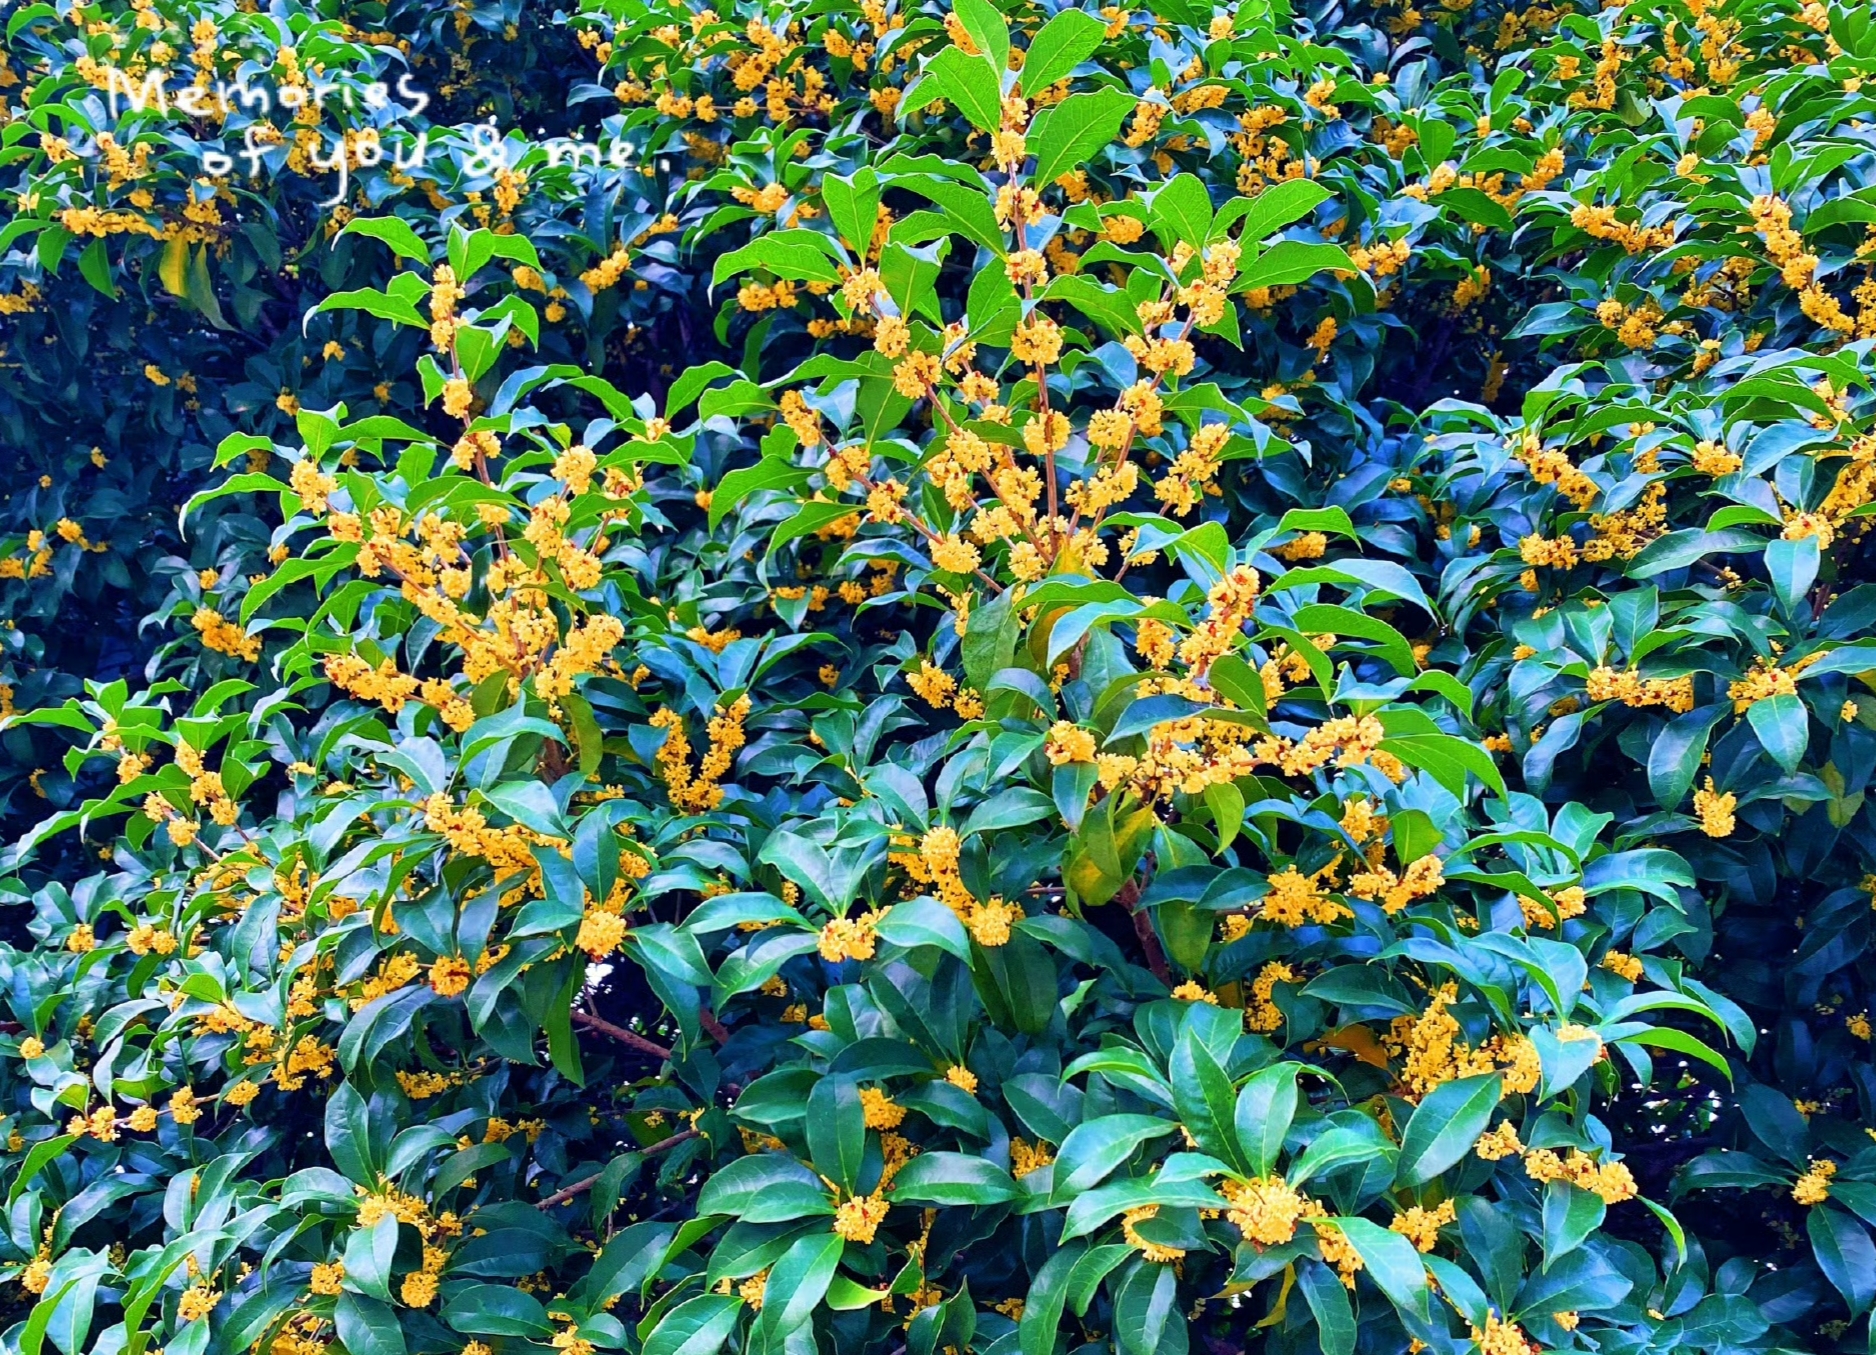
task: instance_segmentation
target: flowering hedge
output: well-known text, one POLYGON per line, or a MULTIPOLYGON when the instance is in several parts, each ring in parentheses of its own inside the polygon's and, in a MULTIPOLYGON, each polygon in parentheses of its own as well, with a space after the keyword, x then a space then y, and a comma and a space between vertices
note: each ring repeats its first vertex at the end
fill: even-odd
POLYGON ((23 830, 4 861, 5 1342, 20 1353, 439 1355, 993 1352, 1842 1350, 1868 1348, 1876 1287, 1876 1085, 1870 1019, 1876 729, 1876 85, 1876 22, 1859 6, 1740 0, 1634 6, 1112 7, 934 2, 389 9, 369 32, 312 8, 105 0, 9 17, 6 399, 47 480, 9 503, 12 810, 23 830), (242 76, 277 100, 207 113, 108 97, 174 65, 199 90, 242 76), (104 598, 142 623, 109 663, 59 629, 104 598), (136 383, 133 413, 100 413, 96 377, 136 383), (134 567, 120 523, 165 523, 134 567))

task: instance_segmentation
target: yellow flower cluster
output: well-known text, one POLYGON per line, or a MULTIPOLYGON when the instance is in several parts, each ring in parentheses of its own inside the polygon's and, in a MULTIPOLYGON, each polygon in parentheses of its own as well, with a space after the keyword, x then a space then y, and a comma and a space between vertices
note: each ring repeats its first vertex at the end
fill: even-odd
POLYGON ((870 1244, 874 1239, 877 1229, 886 1217, 889 1207, 887 1201, 880 1195, 856 1196, 837 1205, 833 1227, 835 1233, 845 1240, 863 1245, 870 1244))
POLYGON ((670 707, 655 711, 649 719, 652 726, 666 730, 666 739, 656 755, 659 774, 666 784, 673 806, 688 814, 706 813, 720 805, 724 794, 720 781, 730 770, 736 753, 742 748, 747 738, 744 723, 752 707, 746 694, 726 708, 717 708, 706 728, 710 744, 695 773, 689 765, 690 747, 680 715, 670 707))
MULTIPOLYGON (((1284 1022, 1283 1012, 1273 1003, 1276 984, 1297 982, 1297 976, 1290 966, 1280 961, 1268 961, 1260 969, 1252 984, 1252 1000, 1245 1010, 1246 1028, 1252 1032, 1265 1033, 1276 1031, 1284 1022)), ((1244 921, 1236 918, 1227 921, 1244 921)))
POLYGON ((1524 1156, 1525 1171, 1530 1178, 1539 1182, 1564 1181, 1596 1194, 1609 1205, 1638 1197, 1638 1188, 1628 1167, 1620 1162, 1600 1163, 1574 1148, 1566 1159, 1548 1149, 1531 1149, 1524 1156))
POLYGON ((1384 912, 1393 916, 1415 900, 1433 895, 1445 883, 1440 858, 1428 853, 1411 863, 1398 875, 1380 864, 1371 865, 1370 870, 1353 875, 1348 884, 1348 893, 1365 900, 1380 902, 1384 912))
POLYGON ((1431 994, 1426 1010, 1418 1017, 1404 1016, 1395 1018, 1383 1043, 1403 1062, 1400 1078, 1403 1091, 1411 1099, 1417 1099, 1445 1082, 1495 1072, 1502 1073, 1504 1096, 1532 1091, 1538 1086, 1542 1069, 1536 1048, 1522 1032, 1494 1034, 1476 1049, 1458 1038, 1463 1033, 1460 1024, 1447 1008, 1458 999, 1456 983, 1449 982, 1431 994))
POLYGON ((1735 714, 1743 714, 1757 702, 1776 695, 1796 695, 1796 677, 1822 654, 1800 659, 1787 668, 1779 668, 1773 660, 1759 660, 1745 676, 1729 683, 1728 694, 1734 703, 1735 714))
POLYGON ((962 843, 956 831, 944 824, 927 831, 917 843, 917 851, 903 850, 914 845, 909 837, 897 840, 889 861, 902 870, 913 885, 926 887, 960 919, 978 944, 992 949, 1008 943, 1013 925, 1025 916, 1021 907, 996 896, 980 901, 966 888, 958 871, 962 843))
POLYGON ((213 608, 203 607, 196 610, 191 618, 191 624, 200 633, 204 645, 211 649, 250 663, 258 662, 263 642, 260 636, 248 634, 239 626, 229 621, 213 608))
POLYGON ((1593 702, 1618 701, 1630 707, 1662 706, 1675 713, 1684 713, 1693 709, 1695 697, 1692 674, 1666 679, 1643 678, 1632 669, 1620 670, 1600 665, 1590 671, 1586 683, 1586 696, 1593 702))
POLYGON ((1810 1207, 1823 1203, 1829 1196, 1829 1184, 1837 1170, 1837 1163, 1831 1159, 1812 1158, 1806 1171, 1797 1179, 1792 1191, 1792 1197, 1797 1203, 1810 1207))
POLYGON ((1456 1205, 1450 1197, 1431 1209, 1416 1205, 1396 1214, 1389 1226, 1391 1230, 1404 1236, 1422 1253, 1431 1253, 1438 1243, 1440 1228, 1456 1222, 1456 1205))
POLYGON ((874 957, 877 941, 877 926, 889 910, 868 911, 854 918, 836 918, 825 924, 819 935, 818 950, 823 959, 830 963, 838 963, 848 960, 866 960, 874 957))
POLYGON ((1247 1240, 1265 1247, 1283 1245, 1294 1237, 1297 1223, 1309 1216, 1311 1201, 1279 1176, 1266 1176, 1243 1181, 1228 1178, 1219 1187, 1226 1200, 1225 1217, 1240 1230, 1247 1240))
POLYGON ((1737 796, 1730 792, 1721 793, 1716 790, 1713 778, 1708 776, 1704 788, 1694 791, 1693 808, 1703 833, 1711 838, 1723 838, 1732 835, 1736 825, 1734 810, 1737 804, 1737 796))
POLYGON ((1269 891, 1262 900, 1259 914, 1262 919, 1275 925, 1293 929, 1307 925, 1329 925, 1354 915, 1346 904, 1321 890, 1320 881, 1333 876, 1336 863, 1332 862, 1312 874, 1304 875, 1292 864, 1283 871, 1268 876, 1269 891))

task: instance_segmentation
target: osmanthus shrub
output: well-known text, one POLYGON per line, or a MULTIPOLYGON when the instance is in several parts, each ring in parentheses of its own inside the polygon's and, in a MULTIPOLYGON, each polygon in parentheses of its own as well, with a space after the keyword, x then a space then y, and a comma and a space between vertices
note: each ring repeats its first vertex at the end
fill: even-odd
MULTIPOLYGON (((1819 1350, 1866 1344, 1876 1265, 1868 968, 1876 605, 1865 536, 1875 483, 1868 243, 1875 42, 1866 13, 1788 3, 1302 16, 1286 12, 866 4, 718 12, 593 4, 567 16, 649 154, 690 159, 667 204, 732 363, 694 363, 654 400, 556 343, 550 279, 569 234, 381 198, 320 244, 387 279, 314 302, 302 324, 367 340, 375 377, 422 394, 398 413, 360 391, 227 437, 184 522, 241 512, 214 587, 183 577, 160 613, 180 638, 172 664, 12 720, 67 736, 73 800, 22 841, 8 876, 5 1254, 19 1351, 414 1355, 1120 1351, 1819 1350)), ((631 254, 621 220, 585 266, 631 254)))

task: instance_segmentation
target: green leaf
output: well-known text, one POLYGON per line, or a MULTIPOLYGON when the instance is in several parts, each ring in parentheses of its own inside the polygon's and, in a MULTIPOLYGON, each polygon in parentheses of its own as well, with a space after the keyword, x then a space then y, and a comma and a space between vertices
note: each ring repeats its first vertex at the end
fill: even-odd
POLYGON ((706 1294, 693 1298, 666 1313, 646 1338, 640 1355, 712 1355, 720 1349, 734 1329, 744 1301, 733 1295, 706 1294))
POLYGON ((782 545, 817 532, 844 518, 860 511, 860 506, 816 501, 803 503, 795 514, 779 525, 771 536, 767 552, 771 557, 782 545))
POLYGON ((839 233, 857 253, 865 253, 870 245, 876 221, 881 188, 877 173, 869 166, 862 166, 849 177, 828 174, 821 180, 821 194, 830 219, 839 233))
POLYGON ((347 1280, 367 1294, 387 1303, 391 1301, 390 1283, 391 1269, 398 1243, 398 1219, 387 1214, 371 1227, 353 1229, 343 1256, 347 1280))
POLYGON ((217 330, 230 328, 223 317, 208 268, 208 252, 205 245, 191 255, 186 288, 187 298, 191 306, 206 318, 217 330))
POLYGON ((666 394, 665 417, 673 420, 680 412, 694 404, 708 387, 723 377, 738 375, 736 369, 721 361, 714 360, 686 369, 672 384, 666 394))
POLYGON ((1087 1243, 1077 1240, 1053 1250, 1030 1284, 1019 1324, 1018 1347, 1021 1355, 1053 1355, 1060 1322, 1069 1293, 1072 1274, 1087 1252, 1087 1243))
POLYGON ((1476 188, 1454 187, 1441 192, 1434 201, 1442 210, 1449 210, 1468 222, 1493 229, 1508 230, 1513 226, 1512 218, 1503 205, 1476 188))
POLYGON ((426 265, 430 262, 430 250, 407 222, 395 217, 354 218, 338 233, 342 236, 361 235, 376 239, 388 245, 396 256, 426 265))
POLYGON ((338 1297, 335 1314, 337 1333, 349 1355, 404 1355, 407 1349, 401 1325, 394 1310, 389 1304, 346 1291, 338 1297))
POLYGON ((1213 688, 1240 709, 1262 716, 1266 713, 1266 694, 1261 675, 1244 660, 1236 655, 1225 655, 1214 661, 1209 676, 1213 688))
POLYGON ((428 330, 429 323, 409 299, 390 295, 374 289, 363 289, 330 294, 320 301, 311 313, 319 314, 340 310, 361 310, 377 317, 428 330))
POLYGON ((1864 1225, 1847 1213, 1827 1204, 1811 1207, 1806 1222, 1807 1232, 1819 1267, 1848 1304, 1853 1316, 1859 1315, 1876 1303, 1876 1247, 1864 1225))
POLYGON ((833 1180, 851 1195, 857 1188, 866 1146, 866 1126, 857 1086, 849 1077, 825 1076, 818 1082, 808 1098, 806 1125, 810 1155, 818 1173, 833 1180))
POLYGON ((750 1223, 785 1222, 812 1215, 830 1215, 835 1211, 825 1186, 806 1168, 793 1159, 771 1154, 763 1154, 735 1159, 712 1174, 699 1193, 696 1209, 698 1216, 717 1214, 734 1216, 750 1223))
POLYGON ((1425 770, 1457 798, 1464 798, 1467 772, 1473 774, 1502 797, 1507 793, 1503 776, 1485 749, 1467 740, 1444 734, 1419 734, 1387 738, 1380 747, 1409 765, 1425 770))
POLYGON ((1809 737, 1809 714, 1802 698, 1793 693, 1781 693, 1754 702, 1747 711, 1748 720, 1762 747, 1787 774, 1795 772, 1805 756, 1809 737))
POLYGON ((117 290, 112 276, 105 238, 99 235, 80 254, 79 263, 80 273, 93 288, 112 300, 117 299, 117 290))
POLYGON ((836 1272, 845 1247, 843 1239, 831 1233, 805 1235, 793 1243, 772 1268, 765 1293, 765 1302, 752 1332, 762 1346, 773 1343, 806 1324, 825 1295, 836 1272))
POLYGON ((1433 1089, 1415 1110, 1402 1137, 1396 1179, 1403 1186, 1421 1185, 1461 1161, 1488 1126, 1500 1099, 1503 1082, 1498 1074, 1449 1081, 1433 1089))
POLYGON ((985 1206, 1016 1198, 1021 1192, 1008 1172, 985 1159, 964 1153, 941 1151, 921 1153, 910 1161, 895 1175, 891 1192, 894 1203, 940 1206, 985 1206))
POLYGON ((1424 1264, 1419 1253, 1407 1238, 1368 1220, 1357 1217, 1339 1217, 1331 1220, 1345 1235, 1363 1261, 1367 1273, 1398 1310, 1424 1324, 1429 1315, 1429 1295, 1424 1264))
POLYGON ((1344 249, 1334 245, 1282 240, 1246 265, 1233 287, 1234 291, 1305 283, 1324 270, 1352 274, 1358 272, 1344 249))
POLYGON ((1296 627, 1308 633, 1327 632, 1374 641, 1377 646, 1373 652, 1390 664, 1401 677, 1414 677, 1419 668, 1410 643, 1394 626, 1350 608, 1329 604, 1310 604, 1297 609, 1293 618, 1296 627))
POLYGON ((1105 39, 1106 23, 1087 11, 1070 8, 1057 13, 1036 35, 1028 47, 1018 82, 1019 89, 1026 97, 1062 79, 1097 50, 1105 39))
POLYGON ((962 49, 950 45, 925 64, 924 76, 980 130, 993 133, 1001 126, 1001 89, 996 71, 980 57, 967 56, 962 49))
POLYGON ((39 1355, 48 1328, 53 1317, 67 1296, 84 1277, 78 1276, 64 1282, 57 1291, 38 1300, 34 1305, 20 1335, 18 1348, 22 1355, 39 1355))
POLYGON ((1654 1027, 1647 1030, 1622 1036, 1616 1043, 1629 1043, 1667 1049, 1699 1059, 1715 1069, 1731 1083, 1732 1070, 1726 1059, 1706 1043, 1687 1033, 1672 1027, 1654 1027))
POLYGON ((728 252, 717 259, 712 272, 712 287, 719 285, 725 280, 755 268, 765 269, 781 278, 838 284, 842 276, 828 252, 831 242, 821 233, 803 229, 790 229, 760 236, 740 248, 728 252))
POLYGON ((1181 1033, 1173 1049, 1169 1070, 1177 1112, 1201 1150, 1246 1170, 1249 1163, 1234 1128, 1235 1099, 1231 1079, 1189 1025, 1181 1033))
POLYGON ((909 949, 931 946, 952 954, 968 965, 971 959, 970 940, 956 913, 935 899, 921 898, 894 904, 877 926, 877 935, 887 943, 909 949))
POLYGON ((1581 1246, 1591 1232, 1602 1225, 1607 1211, 1606 1203, 1596 1193, 1563 1181, 1553 1180, 1546 1185, 1542 1214, 1544 1267, 1547 1271, 1558 1259, 1581 1246))
POLYGON ((1244 795, 1233 782, 1219 782, 1206 787, 1204 798, 1213 818, 1214 831, 1218 840, 1218 853, 1226 851, 1241 829, 1244 819, 1246 804, 1244 795))
POLYGON ((1026 786, 1016 786, 1001 791, 973 809, 960 831, 960 836, 967 839, 977 834, 994 832, 1022 826, 1050 818, 1055 814, 1055 806, 1051 797, 1026 786))
POLYGON ((1037 185, 1052 184, 1064 174, 1090 161, 1097 152, 1113 142, 1136 103, 1134 96, 1124 89, 1105 87, 1098 91, 1071 95, 1060 104, 1035 116, 1026 141, 1036 163, 1030 180, 1037 185))
POLYGON ((1071 1202, 1073 1197, 1100 1184, 1144 1143, 1179 1131, 1179 1124, 1169 1120, 1138 1114, 1112 1114, 1097 1117, 1074 1127, 1062 1142, 1056 1158, 1053 1199, 1063 1203, 1071 1202))
POLYGON ((998 222, 990 199, 985 193, 954 180, 935 175, 911 174, 893 178, 891 186, 910 190, 934 202, 954 228, 1000 256, 1006 247, 1003 228, 998 222))
POLYGON ((1196 249, 1202 248, 1210 237, 1213 219, 1213 208, 1205 185, 1198 177, 1189 173, 1181 173, 1152 194, 1149 208, 1155 225, 1164 232, 1196 249))
POLYGON ((982 55, 975 58, 1000 77, 1007 68, 1011 43, 1008 23, 995 5, 988 0, 954 0, 953 7, 968 36, 982 55))
POLYGON ((709 526, 713 531, 725 516, 750 495, 767 490, 791 490, 799 488, 810 479, 810 472, 796 467, 784 458, 765 458, 754 466, 736 469, 725 474, 711 494, 708 515, 709 526))
POLYGON ((1298 1276, 1305 1300, 1318 1327, 1318 1347, 1323 1355, 1353 1355, 1356 1339, 1355 1317, 1348 1292, 1338 1275, 1326 1265, 1311 1261, 1301 1264, 1298 1276))
POLYGON ((7 1204, 10 1209, 32 1181, 45 1166, 60 1156, 78 1139, 75 1135, 60 1135, 36 1143, 28 1150, 8 1191, 7 1204))
POLYGON ((1275 1168, 1300 1104, 1297 1076, 1302 1066, 1293 1062, 1284 1062, 1260 1070, 1247 1081, 1237 1096, 1234 1118, 1235 1137, 1249 1175, 1261 1177, 1269 1175, 1275 1168))
MULTIPOLYGON (((1247 245, 1258 243, 1277 231, 1308 214, 1333 195, 1314 178, 1300 178, 1281 182, 1266 189, 1255 197, 1234 197, 1218 214, 1212 228, 1212 238, 1217 238, 1242 219, 1241 240, 1247 245)), ((1339 507, 1320 509, 1293 509, 1286 513, 1281 530, 1337 530, 1330 526, 1291 526, 1290 519, 1301 516, 1338 516, 1344 524, 1348 521, 1346 512, 1339 507)), ((1353 536, 1352 530, 1343 534, 1353 536)))
POLYGON ((1143 332, 1134 301, 1124 290, 1106 285, 1084 274, 1066 274, 1053 279, 1041 295, 1044 300, 1066 301, 1115 336, 1137 335, 1143 332))

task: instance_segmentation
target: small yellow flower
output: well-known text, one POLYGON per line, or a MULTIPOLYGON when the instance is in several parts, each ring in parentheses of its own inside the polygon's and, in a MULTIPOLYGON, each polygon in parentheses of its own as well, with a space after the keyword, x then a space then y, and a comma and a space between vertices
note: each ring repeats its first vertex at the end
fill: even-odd
POLYGON ((1708 776, 1704 788, 1695 792, 1693 800, 1693 809, 1700 822, 1701 831, 1711 838, 1725 838, 1732 834, 1736 825, 1734 811, 1738 798, 1731 792, 1721 793, 1716 790, 1713 778, 1708 776))
POLYGON ((857 1196, 840 1204, 836 1211, 833 1229, 840 1238, 864 1245, 872 1242, 878 1228, 888 1213, 889 1205, 880 1195, 870 1196, 857 1196))

